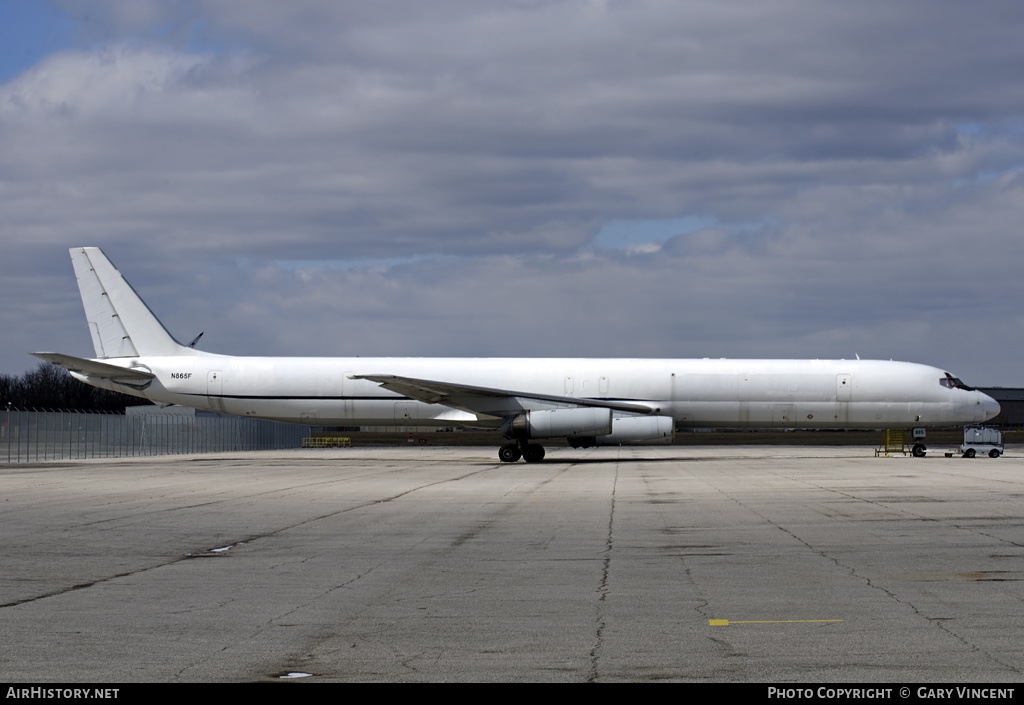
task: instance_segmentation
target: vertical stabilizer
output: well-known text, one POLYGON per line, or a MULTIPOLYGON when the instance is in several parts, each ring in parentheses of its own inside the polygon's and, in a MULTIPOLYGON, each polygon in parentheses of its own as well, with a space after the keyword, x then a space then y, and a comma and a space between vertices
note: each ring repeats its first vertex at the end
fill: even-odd
POLYGON ((99 248, 91 247, 70 249, 71 257, 97 358, 179 355, 186 350, 171 336, 130 285, 99 248))

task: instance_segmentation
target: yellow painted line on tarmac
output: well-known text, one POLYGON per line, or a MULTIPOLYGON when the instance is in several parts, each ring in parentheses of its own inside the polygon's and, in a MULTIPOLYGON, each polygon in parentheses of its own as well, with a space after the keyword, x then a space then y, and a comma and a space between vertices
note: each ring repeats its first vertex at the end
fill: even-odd
POLYGON ((793 620, 741 620, 709 619, 709 626, 727 626, 731 624, 761 624, 784 623, 813 623, 836 622, 841 622, 845 620, 841 619, 815 619, 793 620))

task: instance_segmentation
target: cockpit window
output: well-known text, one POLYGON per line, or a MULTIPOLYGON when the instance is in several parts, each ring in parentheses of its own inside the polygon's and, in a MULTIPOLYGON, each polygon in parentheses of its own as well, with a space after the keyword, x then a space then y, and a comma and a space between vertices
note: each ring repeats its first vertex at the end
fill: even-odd
POLYGON ((973 391, 973 388, 963 383, 960 379, 952 377, 949 373, 945 373, 945 377, 940 380, 940 384, 945 387, 955 389, 960 389, 968 391, 973 391))

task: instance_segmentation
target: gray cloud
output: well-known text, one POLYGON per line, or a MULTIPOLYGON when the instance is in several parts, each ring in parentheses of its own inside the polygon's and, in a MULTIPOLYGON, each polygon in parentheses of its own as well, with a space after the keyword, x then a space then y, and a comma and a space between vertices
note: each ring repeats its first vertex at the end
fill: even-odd
POLYGON ((102 245, 181 339, 206 329, 205 345, 222 352, 276 354, 387 354, 900 357, 947 365, 977 383, 1024 384, 1011 352, 1019 343, 1022 104, 1020 37, 1024 14, 1018 3, 860 3, 851 7, 794 1, 766 4, 629 2, 164 2, 64 0, 56 5, 81 22, 81 42, 0 86, 0 238, 16 253, 0 264, 5 339, 0 366, 14 373, 33 363, 22 353, 44 347, 85 354, 88 342, 65 252, 72 245, 102 245), (715 225, 642 248, 594 247, 594 239, 608 222, 688 218, 715 225))

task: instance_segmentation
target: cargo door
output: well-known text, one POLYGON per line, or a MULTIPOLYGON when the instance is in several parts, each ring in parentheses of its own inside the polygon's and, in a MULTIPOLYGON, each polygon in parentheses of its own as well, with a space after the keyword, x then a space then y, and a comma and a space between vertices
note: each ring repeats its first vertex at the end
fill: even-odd
POLYGON ((223 396, 223 377, 222 372, 218 370, 208 371, 208 375, 207 396, 210 410, 226 414, 223 396))
POLYGON ((837 375, 836 384, 836 395, 837 401, 843 402, 847 402, 851 401, 852 391, 852 377, 849 373, 837 375))

